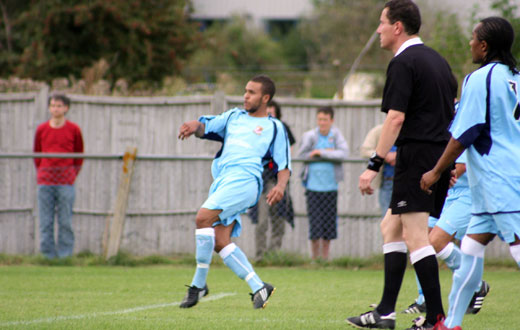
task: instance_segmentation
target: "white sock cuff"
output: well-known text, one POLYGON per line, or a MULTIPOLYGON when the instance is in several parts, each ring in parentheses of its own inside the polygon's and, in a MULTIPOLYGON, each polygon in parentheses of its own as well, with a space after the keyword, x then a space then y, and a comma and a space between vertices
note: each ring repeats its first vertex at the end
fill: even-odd
POLYGON ((255 272, 251 272, 245 277, 245 281, 247 282, 257 274, 255 272))
POLYGON ((215 232, 213 227, 208 227, 210 228, 204 228, 196 229, 195 231, 195 235, 201 235, 215 237, 215 232))
POLYGON ((207 269, 209 268, 209 264, 199 263, 198 262, 196 267, 198 268, 202 268, 207 269))
POLYGON ((419 261, 429 256, 435 256, 435 251, 433 247, 434 246, 428 245, 410 253, 410 259, 412 264, 414 264, 419 261))
POLYGON ((383 245, 383 253, 385 254, 393 252, 396 252, 407 253, 407 247, 404 241, 399 241, 401 242, 393 242, 387 243, 383 245))
POLYGON ((450 256, 453 251, 455 246, 453 242, 449 242, 438 254, 437 252, 437 257, 440 259, 445 260, 450 256))
POLYGON ((228 256, 234 251, 236 247, 235 243, 230 243, 222 249, 219 253, 220 257, 223 259, 224 259, 228 256))
POLYGON ((520 264, 520 245, 512 245, 508 248, 510 248, 510 252, 515 261, 519 264, 520 264))
POLYGON ((462 240, 461 247, 461 251, 465 254, 473 256, 480 258, 484 258, 485 250, 485 245, 484 245, 473 239, 467 236, 464 236, 462 240))

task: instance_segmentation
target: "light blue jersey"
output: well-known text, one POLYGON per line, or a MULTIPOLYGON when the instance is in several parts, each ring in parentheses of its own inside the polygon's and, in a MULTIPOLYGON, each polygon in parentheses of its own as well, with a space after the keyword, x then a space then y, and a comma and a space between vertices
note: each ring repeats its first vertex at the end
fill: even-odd
MULTIPOLYGON (((309 171, 306 186, 307 190, 322 192, 334 191, 338 190, 338 185, 335 178, 334 168, 334 164, 330 162, 314 162, 309 164, 309 171)), ((332 135, 332 129, 327 136, 319 134, 317 143, 313 149, 335 149, 334 139, 332 135)))
POLYGON ((275 172, 286 168, 291 169, 290 161, 289 144, 286 131, 282 123, 273 117, 252 117, 244 110, 235 108, 216 116, 202 116, 198 120, 205 124, 205 135, 201 138, 224 142, 222 148, 216 156, 212 166, 212 172, 213 178, 217 178, 226 169, 237 165, 241 171, 250 173, 261 180, 264 165, 272 158, 275 166, 275 172))
POLYGON ((227 227, 236 221, 231 236, 240 236, 241 222, 240 214, 256 204, 262 190, 262 170, 272 157, 275 171, 286 169, 291 169, 289 147, 286 130, 280 121, 271 117, 252 117, 244 110, 236 108, 217 116, 202 116, 198 120, 205 124, 205 133, 202 138, 223 142, 221 150, 217 154, 212 165, 212 173, 214 180, 210 188, 208 199, 203 203, 202 208, 222 211, 219 215, 220 220, 213 224, 215 226, 221 224, 227 227))
POLYGON ((472 214, 492 214, 514 212, 520 212, 520 108, 519 104, 520 82, 520 74, 513 75, 507 66, 499 63, 491 63, 476 71, 466 77, 459 108, 450 130, 454 138, 467 148, 468 180, 472 195, 472 214))

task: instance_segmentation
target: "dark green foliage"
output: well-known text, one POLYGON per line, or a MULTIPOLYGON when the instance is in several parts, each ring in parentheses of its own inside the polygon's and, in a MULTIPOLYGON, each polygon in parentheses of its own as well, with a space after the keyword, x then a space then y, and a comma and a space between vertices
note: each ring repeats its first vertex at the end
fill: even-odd
MULTIPOLYGON (((458 22, 456 14, 451 14, 441 11, 434 13, 433 23, 428 34, 424 39, 427 45, 438 51, 449 63, 453 72, 459 84, 466 75, 477 68, 472 62, 469 44, 471 36, 466 32, 464 32, 458 22)), ((460 96, 460 88, 458 92, 460 96)))
MULTIPOLYGON (((335 60, 345 73, 363 48, 378 26, 381 12, 384 2, 377 0, 316 0, 314 11, 310 17, 304 18, 299 28, 301 36, 306 42, 307 56, 312 65, 331 65, 335 60)), ((368 53, 363 63, 373 63, 381 69, 385 68, 389 55, 379 49, 375 43, 368 53)))
POLYGON ((520 62, 520 23, 519 6, 517 0, 496 0, 492 3, 491 7, 499 12, 500 16, 508 20, 511 24, 515 33, 515 38, 514 42, 512 46, 512 53, 519 63, 520 62))
POLYGON ((42 1, 33 0, 28 10, 19 16, 13 29, 17 31, 17 43, 23 50, 19 56, 14 72, 19 76, 48 81, 56 77, 81 77, 83 69, 91 66, 101 59, 105 59, 109 65, 106 79, 112 82, 119 78, 124 78, 132 83, 140 80, 158 84, 165 76, 176 74, 181 70, 183 62, 193 51, 198 38, 197 25, 187 22, 188 17, 185 11, 186 1, 153 0, 155 1, 119 0, 107 1, 103 0, 79 1, 50 0, 42 1))
MULTIPOLYGON (((110 0, 0 0, 0 77, 6 78, 13 75, 49 82, 56 78, 69 78, 72 84, 82 79, 87 86, 84 92, 91 93, 90 87, 100 79, 108 80, 109 90, 119 78, 128 82, 130 93, 139 90, 151 95, 168 87, 168 82, 177 81, 180 87, 170 88, 171 94, 204 92, 213 93, 217 88, 228 94, 242 94, 244 82, 257 73, 267 73, 277 82, 278 96, 330 98, 338 88, 350 67, 377 27, 384 0, 314 0, 314 9, 296 23, 290 21, 272 23, 269 33, 251 24, 246 17, 236 17, 226 22, 217 22, 201 34, 197 24, 189 19, 190 0, 110 0)), ((423 23, 420 34, 424 41, 439 52, 447 59, 459 81, 477 67, 471 63, 468 42, 473 24, 481 18, 476 8, 469 25, 431 2, 420 1, 423 23)), ((359 71, 377 73, 383 76, 392 53, 380 49, 377 39, 360 62, 359 71)), ((517 34, 512 53, 520 59, 520 21, 517 0, 492 0, 491 7, 511 22, 517 34)))
POLYGON ((201 48, 193 55, 186 69, 185 73, 189 81, 196 81, 215 82, 219 79, 218 74, 225 71, 233 75, 235 79, 247 81, 255 73, 264 71, 271 66, 285 64, 280 45, 273 40, 262 30, 248 26, 245 18, 236 16, 229 22, 215 23, 204 32, 205 41, 201 48))

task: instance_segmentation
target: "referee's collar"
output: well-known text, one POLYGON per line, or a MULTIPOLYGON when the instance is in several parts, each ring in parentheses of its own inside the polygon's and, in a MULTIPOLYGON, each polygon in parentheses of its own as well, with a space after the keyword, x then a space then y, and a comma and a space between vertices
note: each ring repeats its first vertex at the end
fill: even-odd
POLYGON ((423 42, 420 37, 414 37, 404 42, 400 47, 394 56, 395 57, 399 55, 401 53, 407 48, 411 46, 422 44, 423 44, 423 42))

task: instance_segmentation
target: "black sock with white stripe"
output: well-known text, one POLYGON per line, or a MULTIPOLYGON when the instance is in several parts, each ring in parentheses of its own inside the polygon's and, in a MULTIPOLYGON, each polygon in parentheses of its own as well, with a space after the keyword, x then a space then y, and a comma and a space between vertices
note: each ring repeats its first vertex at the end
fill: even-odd
POLYGON ((429 324, 435 324, 439 315, 444 316, 440 287, 438 265, 437 259, 435 255, 435 251, 431 245, 410 253, 410 258, 415 270, 424 294, 427 310, 426 319, 429 324))
POLYGON ((407 260, 407 256, 406 252, 395 251, 384 254, 384 275, 385 273, 383 295, 381 301, 376 309, 380 315, 387 315, 395 311, 395 306, 402 282, 406 268, 407 260))

